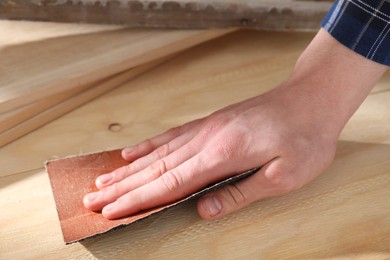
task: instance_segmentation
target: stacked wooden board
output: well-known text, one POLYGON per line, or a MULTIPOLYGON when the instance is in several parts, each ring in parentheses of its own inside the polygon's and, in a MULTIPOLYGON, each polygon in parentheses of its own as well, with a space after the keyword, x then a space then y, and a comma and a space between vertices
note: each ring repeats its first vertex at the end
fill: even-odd
POLYGON ((390 209, 389 205, 390 165, 390 73, 384 76, 345 128, 341 136, 335 161, 329 169, 315 181, 296 192, 280 197, 258 202, 236 213, 216 221, 204 221, 197 215, 195 205, 191 202, 123 229, 80 243, 65 246, 63 240, 48 176, 43 167, 43 161, 53 157, 119 148, 146 139, 167 129, 206 115, 222 107, 264 92, 276 86, 287 78, 298 56, 312 38, 314 34, 290 33, 270 33, 246 31, 235 33, 209 42, 181 54, 158 67, 14 142, 0 149, 0 208, 0 259, 182 259, 388 259, 390 255, 390 209))
POLYGON ((232 29, 197 30, 191 31, 180 30, 174 31, 129 29, 129 28, 114 26, 67 25, 48 23, 40 23, 34 24, 23 22, 13 22, 1 21, 0 30, 6 33, 1 34, 0 47, 0 147, 96 97, 130 80, 160 64, 176 53, 193 46, 232 31, 232 29), (31 27, 38 27, 39 31, 36 35, 31 27), (34 35, 30 39, 27 35, 34 35))
POLYGON ((268 0, 148 0, 87 0, 69 1, 57 0, 53 1, 41 0, 21 0, 17 1, 3 0, 0 4, 0 18, 15 19, 25 19, 51 21, 125 24, 138 27, 179 28, 240 27, 268 30, 318 30, 320 22, 332 4, 333 0, 280 0, 276 1, 268 0))

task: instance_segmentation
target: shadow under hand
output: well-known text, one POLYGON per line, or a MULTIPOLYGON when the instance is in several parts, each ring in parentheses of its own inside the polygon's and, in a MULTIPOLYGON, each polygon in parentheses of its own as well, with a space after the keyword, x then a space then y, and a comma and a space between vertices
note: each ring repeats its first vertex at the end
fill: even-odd
MULTIPOLYGON (((151 216, 123 228, 79 242, 87 249, 98 259, 144 259, 150 257, 160 250, 165 247, 165 242, 170 241, 176 243, 184 242, 180 238, 189 235, 197 233, 196 227, 203 224, 203 222, 196 212, 195 201, 193 200, 182 203, 175 207, 151 216)), ((164 257, 177 255, 174 249, 169 249, 173 253, 164 257)), ((186 252, 179 252, 184 254, 186 252)))

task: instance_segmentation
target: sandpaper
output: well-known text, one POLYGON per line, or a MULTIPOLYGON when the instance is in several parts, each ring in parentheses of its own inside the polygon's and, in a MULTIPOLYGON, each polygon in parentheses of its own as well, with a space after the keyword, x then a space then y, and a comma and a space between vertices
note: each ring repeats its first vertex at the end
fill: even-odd
POLYGON ((179 204, 190 199, 198 197, 206 192, 216 189, 224 185, 238 180, 258 171, 259 168, 253 169, 209 186, 181 200, 145 211, 140 212, 127 217, 115 220, 107 220, 100 212, 93 212, 84 207, 82 200, 87 193, 97 190, 94 183, 96 178, 102 174, 108 173, 122 166, 130 164, 121 157, 121 150, 114 150, 90 154, 70 157, 62 159, 53 160, 46 162, 46 167, 49 177, 57 209, 57 211, 65 243, 68 244, 82 240, 121 227, 125 226, 179 204))

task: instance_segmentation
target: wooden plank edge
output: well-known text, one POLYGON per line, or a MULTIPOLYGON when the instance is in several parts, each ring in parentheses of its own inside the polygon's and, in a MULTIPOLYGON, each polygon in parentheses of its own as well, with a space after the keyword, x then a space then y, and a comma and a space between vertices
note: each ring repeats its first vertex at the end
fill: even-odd
POLYGON ((126 71, 112 77, 102 82, 96 86, 88 89, 67 99, 62 102, 57 104, 41 113, 6 131, 0 134, 0 148, 33 131, 84 104, 131 80, 144 73, 156 67, 172 57, 173 55, 167 57, 161 58, 157 60, 126 71))
POLYGON ((95 83, 82 85, 75 88, 71 88, 65 91, 42 99, 33 103, 11 111, 0 114, 0 134, 31 118, 36 115, 57 104, 85 90, 97 85, 99 83, 95 83))
POLYGON ((0 2, 0 18, 6 19, 86 23, 115 24, 124 24, 135 27, 170 28, 190 29, 240 27, 267 30, 292 30, 296 31, 317 30, 321 21, 330 8, 332 1, 326 0, 287 1, 270 3, 270 2, 254 1, 249 4, 238 1, 206 1, 202 2, 190 1, 150 1, 130 0, 126 1, 108 0, 102 1, 96 0, 64 1, 52 1, 40 0, 30 1, 26 0, 16 1, 6 0, 0 2))

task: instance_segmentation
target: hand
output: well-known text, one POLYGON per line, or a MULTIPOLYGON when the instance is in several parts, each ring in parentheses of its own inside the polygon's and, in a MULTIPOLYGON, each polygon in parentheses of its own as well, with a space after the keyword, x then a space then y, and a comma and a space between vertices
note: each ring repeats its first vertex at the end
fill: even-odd
POLYGON ((88 194, 84 198, 84 203, 87 208, 97 211, 102 210, 103 216, 109 219, 120 218, 150 208, 178 200, 214 182, 262 165, 260 172, 208 194, 198 200, 198 213, 207 220, 220 217, 235 211, 257 200, 286 193, 299 188, 313 179, 326 169, 334 157, 338 136, 347 121, 362 102, 376 82, 386 70, 385 66, 370 61, 341 45, 322 29, 315 38, 298 60, 291 77, 282 85, 267 93, 225 108, 206 117, 172 129, 158 136, 122 151, 123 158, 132 163, 113 172, 97 177, 96 185, 100 191, 88 194))
POLYGON ((202 217, 209 219, 222 216, 239 209, 254 201, 268 197, 282 194, 296 189, 307 183, 322 172, 331 162, 334 154, 337 135, 324 133, 320 117, 318 122, 314 113, 305 109, 298 100, 286 96, 286 90, 276 90, 266 94, 225 108, 207 117, 170 130, 163 134, 135 146, 124 149, 122 154, 125 159, 134 162, 111 173, 98 177, 95 184, 101 191, 86 196, 84 203, 90 210, 102 210, 104 216, 110 219, 122 217, 149 208, 180 199, 214 182, 255 167, 262 166, 261 170, 253 176, 234 184, 229 185, 220 190, 207 195, 199 200, 198 209, 202 217), (90 197, 96 197, 93 201, 90 197))

